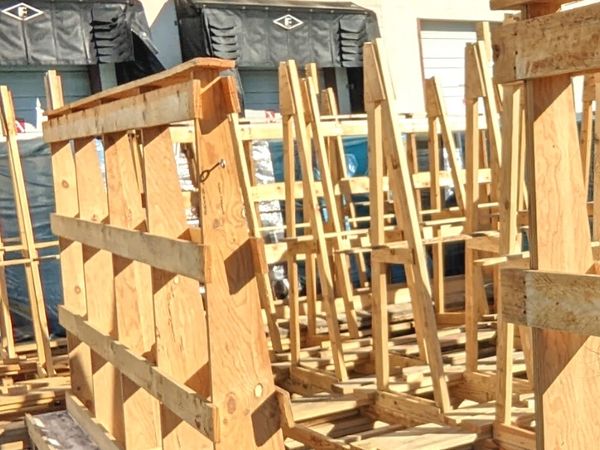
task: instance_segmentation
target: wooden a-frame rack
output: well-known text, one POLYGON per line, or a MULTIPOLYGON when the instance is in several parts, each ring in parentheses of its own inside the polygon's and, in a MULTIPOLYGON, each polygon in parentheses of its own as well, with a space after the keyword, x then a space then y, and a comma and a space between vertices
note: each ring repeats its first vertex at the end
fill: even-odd
POLYGON ((236 89, 231 78, 218 76, 233 63, 210 59, 197 59, 152 77, 115 88, 62 107, 60 79, 49 73, 48 90, 52 106, 43 136, 51 144, 57 211, 52 218, 52 229, 60 238, 65 306, 60 309, 60 320, 68 331, 72 387, 67 403, 69 412, 102 449, 123 448, 190 448, 190 444, 197 448, 282 448, 280 401, 275 393, 261 318, 250 237, 243 209, 227 114, 237 111, 236 89), (169 124, 193 119, 196 146, 206 169, 225 159, 200 186, 201 230, 191 230, 185 221, 183 196, 179 186, 169 124), (96 145, 97 135, 102 141, 106 164, 106 179, 102 179, 96 145), (131 141, 127 132, 139 129, 139 139, 131 141), (205 286, 205 296, 200 295, 199 282, 205 286))

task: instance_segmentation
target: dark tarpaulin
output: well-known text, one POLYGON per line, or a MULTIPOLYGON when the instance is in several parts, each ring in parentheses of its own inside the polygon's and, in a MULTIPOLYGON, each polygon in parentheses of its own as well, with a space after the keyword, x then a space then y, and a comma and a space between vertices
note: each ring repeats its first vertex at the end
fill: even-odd
POLYGON ((362 67, 362 45, 380 35, 374 13, 350 3, 316 2, 308 6, 303 2, 293 1, 277 2, 260 0, 248 1, 228 1, 176 0, 176 6, 183 59, 187 60, 199 56, 211 56, 235 60, 239 68, 276 68, 281 60, 294 59, 300 64, 315 62, 320 67, 362 67))
POLYGON ((102 1, 80 0, 29 0, 25 2, 0 0, 0 65, 88 65, 102 63, 124 63, 139 59, 134 44, 134 34, 144 45, 144 50, 150 54, 156 51, 150 40, 149 28, 145 18, 142 4, 137 0, 116 0, 102 1))

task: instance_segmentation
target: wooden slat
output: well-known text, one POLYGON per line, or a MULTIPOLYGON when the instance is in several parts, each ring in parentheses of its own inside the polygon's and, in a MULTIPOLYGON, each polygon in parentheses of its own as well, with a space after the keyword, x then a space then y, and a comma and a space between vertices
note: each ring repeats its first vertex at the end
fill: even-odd
POLYGON ((59 318, 67 330, 75 335, 89 346, 94 347, 95 351, 117 368, 127 377, 146 390, 172 411, 204 435, 214 440, 218 440, 218 418, 216 408, 198 395, 194 390, 175 380, 159 368, 153 365, 144 358, 135 354, 126 347, 105 334, 98 331, 81 316, 70 311, 64 307, 59 307, 59 318))
POLYGON ((65 398, 67 411, 76 420, 76 424, 101 448, 104 450, 120 450, 124 448, 101 424, 97 419, 92 416, 79 399, 71 394, 67 393, 65 398))
POLYGON ((535 432, 510 425, 500 424, 495 424, 494 429, 494 438, 502 447, 511 448, 517 448, 520 450, 536 450, 536 439, 535 432))
MULTIPOLYGON (((70 217, 78 217, 79 210, 74 156, 70 142, 60 142, 51 144, 53 178, 56 208, 57 213, 70 217)), ((85 280, 83 270, 83 264, 82 245, 77 242, 60 239, 61 275, 64 305, 76 313, 85 317, 87 313, 85 294, 85 280)), ((93 409, 93 391, 91 377, 91 359, 89 347, 80 343, 76 336, 67 334, 72 391, 83 403, 89 409, 93 409)), ((58 107, 63 104, 61 78, 53 71, 49 71, 45 78, 48 103, 51 107, 58 107)))
MULTIPOLYGON (((115 299, 119 342, 138 355, 146 359, 152 364, 156 362, 156 342, 154 326, 155 322, 152 301, 151 267, 119 256, 119 249, 129 247, 137 240, 129 235, 129 239, 119 242, 116 249, 108 249, 112 254, 115 299)), ((109 220, 112 225, 134 229, 136 234, 146 229, 145 218, 139 184, 135 174, 134 149, 130 148, 129 140, 126 133, 103 136, 109 215, 109 220)), ((123 402, 124 423, 126 431, 125 448, 144 447, 151 448, 159 446, 161 437, 159 407, 158 401, 132 380, 122 374, 121 379, 123 402)), ((159 261, 169 258, 173 249, 167 246, 150 260, 159 261)), ((154 250, 162 246, 156 243, 156 238, 150 247, 154 250)), ((79 235, 76 240, 80 240, 94 233, 85 233, 84 237, 79 235)), ((139 250, 142 246, 138 243, 133 247, 139 250)))
POLYGON ((190 74, 205 70, 217 71, 226 70, 233 68, 235 64, 231 61, 215 58, 196 58, 157 74, 153 75, 102 91, 97 94, 78 100, 65 106, 62 102, 49 105, 48 117, 53 117, 67 114, 75 110, 85 109, 112 100, 138 95, 143 89, 169 86, 176 83, 190 79, 190 74))
POLYGON ((494 45, 497 55, 495 73, 496 81, 500 83, 554 76, 559 75, 598 71, 600 67, 600 37, 595 32, 600 25, 600 3, 586 6, 566 11, 519 21, 501 26, 494 33, 494 45))
POLYGON ((600 336, 600 276, 594 275, 577 275, 551 272, 533 271, 524 271, 516 269, 505 269, 502 273, 503 313, 507 320, 513 323, 539 328, 560 330, 583 335, 600 336))
POLYGON ((352 443, 350 448, 353 450, 382 450, 405 449, 423 450, 434 449, 449 449, 470 448, 477 439, 477 434, 472 432, 465 431, 459 428, 428 423, 419 426, 374 437, 352 443))
POLYGON ((571 2, 574 0, 490 0, 490 7, 492 10, 515 9, 519 9, 524 6, 534 4, 544 4, 542 3, 551 4, 562 4, 571 2))
POLYGON ((75 138, 81 138, 147 127, 164 125, 174 122, 189 120, 193 118, 199 86, 199 81, 182 83, 148 92, 137 96, 99 105, 51 119, 43 124, 45 142, 58 142, 75 138))
MULTIPOLYGON (((92 248, 82 243, 83 260, 87 306, 87 320, 100 331, 116 339, 118 335, 113 276, 112 257, 109 252, 92 248)), ((75 140, 73 144, 75 155, 75 164, 79 205, 79 217, 85 220, 106 221, 108 214, 108 203, 97 150, 94 138, 75 140)), ((92 377, 94 392, 94 415, 121 444, 125 443, 125 431, 123 416, 120 376, 113 366, 108 363, 99 355, 92 350, 92 377)))
MULTIPOLYGON (((205 312, 198 284, 195 280, 158 269, 152 268, 152 282, 158 367, 174 380, 187 385, 205 398, 210 395, 209 353, 205 312)), ((148 232, 170 238, 189 237, 189 229, 185 219, 185 213, 168 126, 143 129, 142 140, 144 151, 143 164, 146 200, 146 220, 148 232)), ((185 448, 187 442, 197 441, 201 446, 207 440, 179 417, 163 407, 161 410, 163 445, 175 448, 185 448)))
MULTIPOLYGON (((201 149, 202 169, 208 169, 223 158, 226 162, 224 167, 217 169, 200 185, 202 234, 203 242, 215 244, 211 256, 211 281, 206 284, 206 297, 208 330, 209 370, 212 401, 219 410, 221 440, 213 445, 215 450, 242 448, 281 449, 283 445, 280 416, 270 364, 266 338, 258 298, 258 289, 253 262, 249 230, 239 183, 240 176, 237 171, 227 109, 222 106, 238 98, 235 89, 224 92, 212 84, 215 74, 204 73, 199 77, 204 90, 201 96, 202 111, 196 111, 196 148, 201 149)), ((157 221, 163 220, 158 213, 157 221)), ((159 183, 156 188, 164 190, 159 183)), ((198 326, 192 322, 187 326, 198 326)), ((195 301, 201 302, 199 295, 195 301)))
POLYGON ((112 225, 71 218, 54 214, 50 217, 53 234, 71 240, 81 242, 86 245, 98 249, 103 249, 124 258, 145 263, 162 270, 192 278, 204 284, 207 280, 206 275, 211 273, 206 265, 208 246, 194 243, 186 240, 170 238, 145 232, 123 228, 112 225))

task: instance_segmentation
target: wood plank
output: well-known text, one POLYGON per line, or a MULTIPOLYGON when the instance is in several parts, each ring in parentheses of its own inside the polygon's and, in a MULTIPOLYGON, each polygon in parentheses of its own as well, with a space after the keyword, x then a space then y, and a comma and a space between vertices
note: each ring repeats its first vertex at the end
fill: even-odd
MULTIPOLYGON (((586 190, 583 184, 571 77, 567 75, 526 81, 528 154, 527 166, 530 198, 530 248, 532 269, 577 273, 585 273, 593 262, 589 224, 586 205, 586 190)), ((600 429, 591 417, 597 406, 595 399, 600 397, 600 385, 587 376, 591 367, 596 367, 600 341, 597 337, 584 337, 567 333, 533 328, 534 380, 536 399, 536 431, 538 448, 551 448, 555 447, 584 448, 595 446, 600 439, 600 429), (570 432, 575 420, 578 432, 570 432)), ((528 7, 527 14, 531 17, 554 13, 559 7, 554 5, 528 7)), ((594 47, 587 35, 578 45, 582 48, 594 47)), ((567 22, 561 22, 564 31, 571 28, 567 22)), ((574 67, 579 63, 573 60, 574 67)), ((586 21, 579 26, 585 27, 586 21)))
MULTIPOLYGON (((498 83, 507 83, 513 81, 598 71, 600 67, 600 38, 595 31, 600 25, 600 6, 598 3, 570 10, 519 21, 498 27, 494 32, 493 42, 496 53, 495 78, 498 83)), ((558 1, 551 4, 557 5, 558 1)))
MULTIPOLYGON (((201 152, 202 168, 208 168, 225 159, 225 167, 213 171, 209 178, 200 185, 202 236, 202 241, 213 244, 211 251, 211 280, 205 285, 208 329, 209 368, 212 401, 219 411, 220 441, 213 444, 215 450, 243 448, 279 449, 283 447, 279 406, 277 401, 260 307, 247 219, 244 214, 244 204, 240 189, 228 116, 229 110, 223 106, 238 98, 235 88, 224 91, 222 86, 214 83, 215 73, 204 72, 198 76, 202 87, 201 98, 202 109, 196 111, 196 147, 201 152)), ((154 220, 163 221, 160 212, 154 220)), ((189 304, 181 313, 188 314, 189 304)), ((159 184, 155 187, 164 191, 164 187, 159 184)), ((229 86, 233 85, 233 79, 229 78, 229 86)), ((177 181, 174 164, 173 175, 177 181)))
MULTIPOLYGON (((365 109, 367 110, 369 139, 368 151, 369 169, 369 192, 371 223, 370 232, 370 240, 373 245, 385 245, 384 198, 384 189, 383 182, 385 171, 385 157, 383 147, 383 108, 381 102, 385 97, 382 91, 379 70, 364 70, 365 109)), ((388 391, 390 374, 389 339, 387 289, 387 269, 385 265, 373 262, 371 267, 372 319, 373 348, 375 363, 375 370, 377 390, 388 391)))
POLYGON ((44 138, 49 143, 62 141, 70 139, 87 137, 147 127, 165 125, 175 122, 189 120, 193 118, 200 86, 198 80, 192 80, 142 94, 135 97, 118 100, 50 119, 43 124, 44 138))
MULTIPOLYGON (((25 416, 25 422, 30 439, 37 450, 96 450, 98 447, 94 442, 78 424, 73 419, 66 411, 61 412, 42 414, 34 416, 27 414, 25 416)), ((105 448, 108 450, 116 450, 121 449, 112 441, 107 441, 105 448)), ((5 445, 0 446, 4 449, 5 445)))
MULTIPOLYGON (((115 297, 119 342, 138 355, 144 357, 153 365, 156 361, 154 319, 152 301, 151 278, 151 267, 119 256, 123 248, 150 251, 159 250, 150 259, 156 261, 168 260, 172 254, 177 254, 171 246, 163 247, 155 241, 165 238, 155 237, 148 247, 136 242, 136 238, 129 235, 112 248, 107 249, 112 253, 115 297)), ((107 192, 110 226, 128 227, 135 230, 136 236, 146 229, 145 218, 139 184, 136 175, 134 156, 135 149, 130 147, 127 132, 115 135, 104 135, 107 192)), ((142 447, 153 448, 159 446, 161 437, 160 431, 159 402, 131 379, 121 374, 124 422, 126 433, 125 447, 142 447)), ((93 234, 88 229, 83 236, 77 236, 76 240, 81 241, 93 234)), ((199 263, 193 259, 191 264, 199 263)))
MULTIPOLYGON (((70 428, 68 423, 64 424, 66 429, 81 428, 87 434, 87 438, 92 440, 103 450, 120 450, 124 448, 102 425, 98 420, 93 417, 90 413, 77 398, 71 394, 66 394, 66 407, 69 415, 75 419, 70 428)), ((85 448, 80 441, 75 448, 85 448)), ((59 448, 69 448, 63 444, 59 448)))
POLYGON ((565 331, 586 336, 600 336, 600 276, 594 275, 578 275, 540 271, 524 271, 517 269, 506 269, 502 271, 503 313, 508 321, 513 323, 532 327, 565 331))
POLYGON ((477 434, 465 431, 458 428, 428 423, 411 428, 382 435, 355 442, 350 444, 352 450, 381 450, 412 449, 416 450, 421 449, 463 449, 472 448, 473 443, 477 440, 477 434))
POLYGON ((195 391, 182 383, 174 380, 166 373, 142 357, 137 355, 122 344, 96 329, 81 316, 73 313, 65 307, 60 307, 59 312, 60 319, 67 330, 77 336, 88 345, 93 346, 96 352, 116 367, 127 377, 150 393, 168 408, 204 435, 214 440, 219 440, 218 418, 216 408, 198 395, 195 391))
POLYGON ((490 8, 493 10, 498 10, 513 9, 517 10, 524 6, 534 4, 563 4, 572 2, 572 0, 490 0, 490 8))
POLYGON ((501 445, 506 447, 511 446, 526 450, 536 450, 536 437, 535 432, 510 425, 500 424, 496 424, 494 427, 494 439, 501 445))
POLYGON ((94 248, 106 250, 113 254, 126 259, 142 262, 156 268, 195 279, 203 283, 207 281, 205 274, 209 274, 211 270, 206 267, 206 255, 210 247, 181 239, 169 238, 142 231, 128 229, 117 226, 80 219, 71 218, 53 214, 51 218, 51 225, 53 233, 66 239, 77 241, 94 248))
MULTIPOLYGON (((104 250, 99 250, 82 244, 83 260, 87 306, 87 320, 100 331, 117 339, 116 305, 114 295, 113 271, 111 254, 104 250)), ((108 216, 108 206, 104 181, 102 176, 95 138, 74 140, 75 165, 79 206, 79 217, 85 220, 104 222, 108 216)), ((92 350, 92 379, 94 391, 94 415, 122 445, 125 441, 120 376, 113 366, 92 350)))
MULTIPOLYGON (((207 330, 204 308, 197 281, 183 277, 153 267, 152 272, 152 280, 156 341, 156 359, 158 367, 175 381, 185 384, 207 399, 211 392, 207 330)), ((147 128, 142 131, 144 183, 144 191, 146 195, 146 220, 148 232, 170 238, 189 237, 189 230, 185 218, 182 193, 179 184, 174 154, 168 126, 154 128, 147 128)), ((161 411, 163 446, 176 449, 185 448, 188 442, 197 442, 200 448, 209 445, 206 438, 168 409, 162 407, 161 411)))
MULTIPOLYGON (((78 217, 79 211, 76 175, 74 157, 70 141, 50 144, 56 209, 57 213, 69 217, 78 217)), ((63 289, 63 304, 76 313, 87 317, 87 308, 85 294, 85 280, 83 270, 82 244, 60 238, 61 278, 63 289)), ((67 334, 72 391, 84 404, 87 408, 93 410, 93 394, 91 376, 91 359, 89 347, 84 345, 74 336, 67 334)), ((61 78, 53 71, 49 71, 45 78, 47 99, 50 107, 57 107, 63 105, 61 78)))
POLYGON ((47 111, 48 117, 58 116, 70 113, 71 111, 85 109, 111 100, 138 95, 145 88, 165 87, 179 82, 183 80, 189 80, 190 76, 203 70, 218 71, 231 69, 235 66, 234 62, 217 58, 196 58, 156 74, 118 86, 104 90, 94 95, 86 97, 71 103, 65 106, 63 102, 51 104, 47 111))

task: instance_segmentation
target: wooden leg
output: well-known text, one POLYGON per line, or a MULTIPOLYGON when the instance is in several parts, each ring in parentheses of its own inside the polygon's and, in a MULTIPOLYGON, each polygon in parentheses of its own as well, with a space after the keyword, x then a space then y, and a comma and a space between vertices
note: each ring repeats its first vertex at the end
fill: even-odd
POLYGON ((480 278, 475 275, 479 270, 475 266, 474 261, 475 251, 467 246, 465 249, 465 299, 466 357, 466 370, 472 372, 477 371, 478 349, 478 338, 477 334, 478 320, 478 306, 476 300, 477 298, 475 293, 480 283, 480 278))

